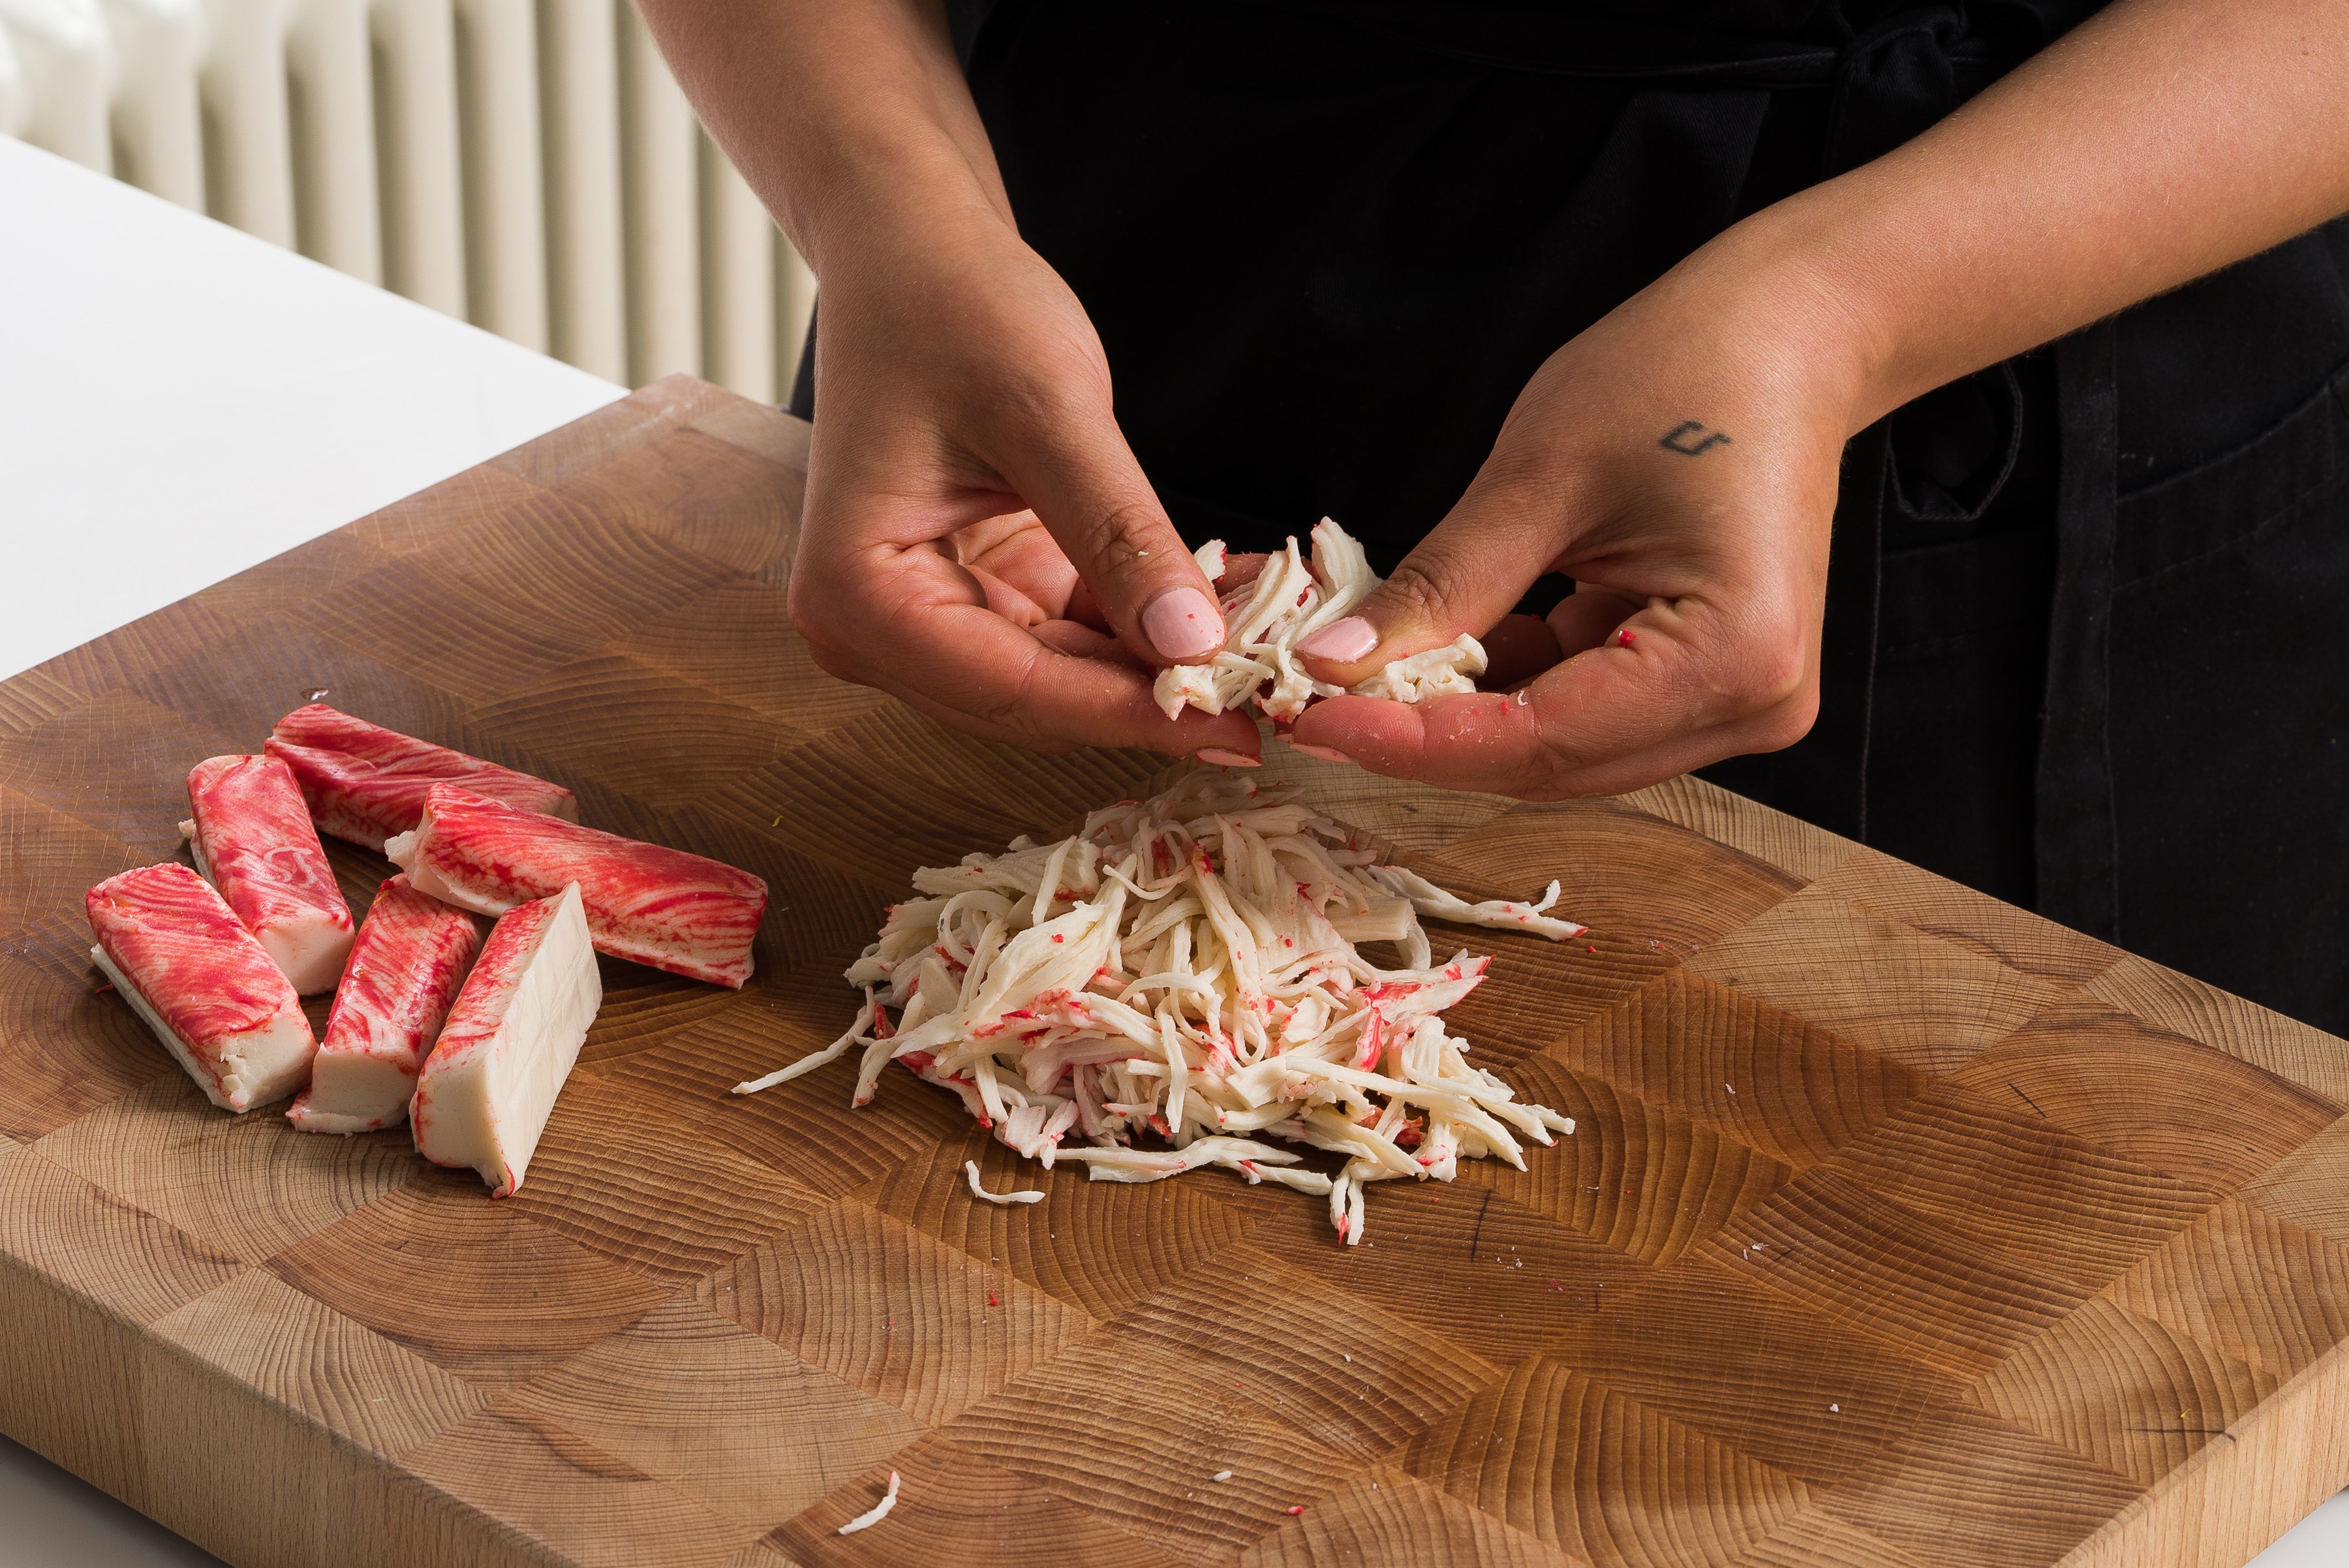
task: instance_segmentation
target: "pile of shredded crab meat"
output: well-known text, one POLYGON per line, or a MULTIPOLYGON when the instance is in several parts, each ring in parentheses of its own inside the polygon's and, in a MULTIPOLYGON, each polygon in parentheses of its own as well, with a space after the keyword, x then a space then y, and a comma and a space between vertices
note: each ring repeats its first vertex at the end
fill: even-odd
MULTIPOLYGON (((1187 705, 1215 715, 1252 699, 1274 721, 1290 722, 1318 697, 1350 694, 1415 702, 1430 696, 1471 693, 1487 659, 1476 638, 1464 634, 1454 643, 1387 663, 1379 673, 1350 689, 1315 680, 1294 651, 1299 641, 1350 615, 1382 580, 1371 570, 1360 543, 1326 517, 1313 529, 1309 563, 1292 535, 1282 552, 1269 556, 1254 581, 1226 595, 1221 602, 1227 632, 1224 648, 1204 663, 1166 666, 1157 675, 1154 695, 1170 720, 1187 705)), ((1210 583, 1220 583, 1227 572, 1226 545, 1218 539, 1199 547, 1195 556, 1210 583)))
POLYGON ((891 907, 879 937, 845 973, 864 997, 852 1027, 832 1045, 734 1091, 755 1094, 861 1049, 854 1105, 868 1104, 889 1061, 956 1095, 1001 1143, 1045 1166, 1081 1159, 1092 1179, 1148 1183, 1210 1164, 1328 1199, 1334 1229, 1348 1245, 1362 1239, 1366 1185, 1399 1177, 1452 1179, 1459 1158, 1498 1158, 1523 1168, 1522 1142, 1574 1131, 1570 1118, 1516 1099, 1509 1084, 1468 1062, 1469 1044, 1446 1033, 1440 1013, 1478 985, 1491 960, 1462 951, 1437 964, 1420 918, 1571 938, 1585 928, 1548 914, 1559 893, 1554 881, 1537 902, 1464 902, 1385 858, 1359 834, 1299 804, 1299 793, 1200 769, 1148 802, 1123 802, 1091 815, 1075 836, 1045 845, 1015 838, 1007 851, 914 873, 918 897, 891 907), (1297 1145, 1343 1157, 1336 1175, 1301 1168, 1297 1145), (1356 945, 1393 942, 1402 966, 1378 968, 1356 945))

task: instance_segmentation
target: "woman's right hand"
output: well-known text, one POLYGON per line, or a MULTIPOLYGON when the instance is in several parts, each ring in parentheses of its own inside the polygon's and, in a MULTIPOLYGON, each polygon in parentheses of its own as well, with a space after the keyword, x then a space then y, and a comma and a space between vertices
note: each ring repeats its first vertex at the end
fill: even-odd
POLYGON ((1157 502, 1115 422, 1102 345, 1071 289, 1021 238, 938 0, 838 0, 785 6, 770 0, 638 0, 638 8, 710 130, 818 274, 817 421, 789 611, 827 671, 886 691, 959 730, 1036 748, 1123 743, 1174 753, 1257 753, 1256 729, 1237 714, 1166 719, 1150 700, 1154 666, 1206 658, 1223 640, 1216 599, 1157 502))
POLYGON ((883 202, 846 236, 831 238, 817 346, 818 402, 804 516, 790 594, 791 617, 827 671, 889 691, 957 729, 1033 747, 1121 743, 1175 753, 1257 753, 1256 728, 1239 714, 1164 716, 1151 699, 1154 665, 1201 659, 1220 647, 1224 630, 1214 592, 1164 514, 1116 424, 1103 348, 1075 296, 989 202, 883 202))

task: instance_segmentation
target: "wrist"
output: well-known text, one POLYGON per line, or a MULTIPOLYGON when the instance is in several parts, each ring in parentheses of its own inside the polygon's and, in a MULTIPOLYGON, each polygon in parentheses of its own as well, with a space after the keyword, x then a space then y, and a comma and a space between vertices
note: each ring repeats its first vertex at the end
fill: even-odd
POLYGON ((976 171, 949 138, 933 127, 916 127, 865 137, 841 137, 794 171, 790 234, 823 287, 834 290, 864 276, 885 277, 894 274, 889 256, 952 248, 951 237, 973 225, 1006 227, 1010 223, 999 193, 976 171))
POLYGON ((1771 393, 1839 424, 1846 440, 1925 389, 1903 389, 1913 372, 1904 353, 1901 323, 1868 283, 1868 242, 1841 215, 1797 198, 1764 209, 1724 232, 1681 264, 1692 308, 1702 300, 1769 372, 1771 393))
POLYGON ((834 254, 871 233, 905 229, 906 213, 932 223, 968 210, 990 210, 1007 224, 1010 213, 985 128, 973 102, 937 0, 833 0, 823 5, 778 5, 768 0, 638 0, 666 54, 711 132, 815 272, 824 280, 834 254))

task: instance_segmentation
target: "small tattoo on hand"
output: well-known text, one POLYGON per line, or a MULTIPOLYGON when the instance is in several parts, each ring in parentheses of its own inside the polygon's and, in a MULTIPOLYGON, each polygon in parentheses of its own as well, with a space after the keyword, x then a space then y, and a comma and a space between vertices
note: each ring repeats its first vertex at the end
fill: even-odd
POLYGON ((1696 421, 1684 421, 1662 436, 1658 442, 1659 446, 1680 454, 1693 457, 1701 454, 1716 445, 1731 443, 1731 438, 1725 433, 1716 431, 1708 432, 1705 426, 1696 421))

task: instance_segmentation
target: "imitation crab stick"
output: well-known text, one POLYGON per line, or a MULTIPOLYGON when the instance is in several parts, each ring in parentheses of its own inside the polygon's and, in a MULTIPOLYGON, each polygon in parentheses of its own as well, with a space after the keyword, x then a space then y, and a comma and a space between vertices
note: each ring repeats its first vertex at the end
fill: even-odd
POLYGON ((186 783, 193 815, 180 827, 191 845, 199 869, 301 994, 333 991, 353 944, 354 925, 294 775, 284 762, 267 755, 225 755, 206 759, 192 769, 186 783))
POLYGON ((751 944, 767 902, 768 886, 757 876, 690 853, 636 841, 522 809, 448 784, 432 789, 417 829, 392 838, 384 849, 421 893, 485 915, 499 915, 527 900, 549 896, 577 883, 596 950, 668 971, 739 989, 752 972, 751 944))
POLYGON ((416 892, 403 875, 384 881, 357 936, 315 1062, 309 1085, 288 1108, 287 1118, 300 1131, 348 1134, 392 1127, 406 1117, 419 1073, 481 943, 481 926, 475 916, 416 892))
POLYGON ((572 791, 544 780, 367 722, 315 702, 286 714, 274 727, 264 750, 291 767, 320 831, 379 852, 388 838, 416 827, 430 787, 439 783, 458 784, 475 794, 574 822, 578 813, 572 791))
POLYGON ((294 988, 271 957, 211 885, 183 866, 164 864, 122 872, 88 891, 85 904, 95 938, 92 959, 214 1106, 236 1113, 279 1099, 303 1085, 316 1044, 294 988))
POLYGON ((415 1145, 420 1155, 440 1166, 475 1168, 498 1197, 509 1196, 522 1185, 527 1166, 601 1002, 601 983, 576 884, 553 896, 520 905, 499 919, 469 976, 419 1075, 410 1114, 415 1145))

